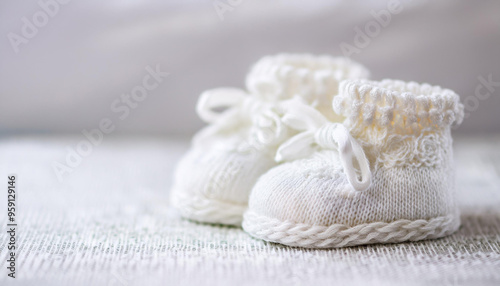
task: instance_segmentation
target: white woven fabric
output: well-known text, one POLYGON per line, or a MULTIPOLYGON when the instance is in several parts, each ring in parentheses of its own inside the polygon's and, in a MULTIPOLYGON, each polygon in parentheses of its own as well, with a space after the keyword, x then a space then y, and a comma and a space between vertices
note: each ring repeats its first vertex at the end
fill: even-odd
POLYGON ((333 95, 337 93, 339 82, 344 79, 355 78, 366 78, 369 72, 362 66, 344 58, 334 58, 326 56, 298 55, 283 54, 261 59, 252 68, 246 80, 248 91, 227 88, 208 91, 202 94, 197 106, 198 115, 211 124, 194 136, 192 148, 181 161, 176 172, 175 183, 172 193, 172 203, 184 216, 198 221, 236 225, 241 223, 243 213, 247 205, 249 193, 256 180, 269 169, 277 164, 274 160, 275 153, 279 145, 296 133, 280 121, 288 102, 298 100, 319 110, 328 118, 335 119, 331 104, 333 95), (227 107, 226 111, 217 114, 213 109, 227 107))
POLYGON ((67 154, 66 146, 74 146, 83 136, 73 138, 54 137, 4 138, 0 141, 0 185, 6 186, 7 174, 17 172, 19 179, 19 228, 18 277, 14 280, 9 279, 5 268, 6 248, 6 188, 0 198, 0 285, 34 285, 38 286, 69 285, 121 286, 146 285, 371 285, 498 285, 500 281, 500 176, 500 137, 480 138, 456 138, 454 143, 457 168, 458 194, 462 225, 456 233, 442 239, 387 245, 373 245, 325 250, 312 250, 288 247, 253 239, 239 228, 200 224, 181 219, 177 213, 169 208, 167 199, 174 164, 187 149, 189 142, 154 138, 135 139, 125 138, 107 138, 62 182, 58 182, 51 167, 53 160, 62 161, 67 154))
POLYGON ((252 190, 248 210, 244 216, 243 229, 255 237, 292 246, 327 248, 376 243, 385 243, 420 240, 445 236, 457 230, 460 224, 455 195, 455 179, 450 124, 463 119, 463 106, 454 92, 425 84, 387 80, 380 82, 353 80, 346 80, 341 83, 338 96, 333 99, 335 112, 346 117, 345 123, 331 123, 306 105, 291 114, 285 114, 284 119, 294 126, 303 127, 304 131, 283 144, 277 153, 292 162, 274 167, 260 178, 252 190), (312 154, 303 159, 295 160, 297 152, 284 150, 305 150, 309 147, 312 154))

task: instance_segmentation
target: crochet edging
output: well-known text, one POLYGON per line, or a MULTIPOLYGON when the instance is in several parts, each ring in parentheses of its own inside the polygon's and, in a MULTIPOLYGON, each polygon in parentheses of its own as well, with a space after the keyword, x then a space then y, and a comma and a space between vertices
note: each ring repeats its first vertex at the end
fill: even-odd
POLYGON ((341 57, 321 56, 314 56, 310 54, 279 54, 277 55, 264 57, 255 64, 251 69, 246 79, 246 86, 251 92, 258 93, 258 86, 263 83, 280 83, 284 86, 278 87, 273 85, 276 93, 283 97, 289 97, 299 93, 304 97, 311 97, 310 100, 317 100, 326 95, 331 96, 337 92, 338 82, 344 79, 353 78, 368 78, 370 73, 363 65, 349 59, 341 57), (285 85, 293 88, 282 89, 285 85), (335 66, 337 71, 331 70, 335 66))
POLYGON ((407 118, 404 123, 405 126, 413 124, 428 124, 431 126, 448 126, 455 122, 459 125, 463 119, 463 106, 460 102, 459 96, 452 90, 426 84, 421 84, 414 82, 407 82, 386 79, 379 82, 364 80, 350 80, 348 79, 341 82, 339 88, 339 94, 334 99, 333 104, 333 108, 336 113, 347 117, 354 123, 360 119, 362 124, 385 126, 390 127, 397 114, 403 114, 407 118))
POLYGON ((297 223, 290 221, 282 221, 253 213, 245 213, 242 227, 248 233, 254 237, 268 241, 294 246, 309 248, 334 248, 367 244, 380 243, 394 243, 408 241, 416 241, 425 239, 438 238, 448 235, 456 231, 460 225, 460 220, 458 216, 452 215, 436 217, 428 220, 423 219, 413 220, 401 219, 389 223, 385 222, 376 222, 361 224, 354 226, 350 226, 342 224, 336 224, 329 226, 310 225, 302 223, 297 223))

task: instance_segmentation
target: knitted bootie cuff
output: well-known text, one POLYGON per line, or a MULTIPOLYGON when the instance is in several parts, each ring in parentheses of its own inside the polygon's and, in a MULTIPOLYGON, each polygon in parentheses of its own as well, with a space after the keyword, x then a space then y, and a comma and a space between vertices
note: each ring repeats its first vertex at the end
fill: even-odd
POLYGON ((246 79, 246 83, 247 87, 250 92, 262 97, 266 100, 282 100, 298 95, 310 103, 317 105, 325 104, 329 105, 333 95, 337 93, 338 89, 338 83, 344 79, 367 78, 370 74, 365 67, 346 58, 338 58, 327 56, 315 56, 307 54, 280 54, 275 56, 267 56, 258 61, 252 68, 246 79))
POLYGON ((355 134, 367 129, 376 130, 379 138, 385 134, 418 135, 423 131, 432 130, 440 130, 454 123, 460 124, 463 119, 463 106, 459 101, 459 96, 451 90, 427 84, 422 84, 387 79, 380 82, 359 80, 344 80, 339 87, 339 94, 333 99, 333 108, 336 113, 347 117, 346 123, 355 134))

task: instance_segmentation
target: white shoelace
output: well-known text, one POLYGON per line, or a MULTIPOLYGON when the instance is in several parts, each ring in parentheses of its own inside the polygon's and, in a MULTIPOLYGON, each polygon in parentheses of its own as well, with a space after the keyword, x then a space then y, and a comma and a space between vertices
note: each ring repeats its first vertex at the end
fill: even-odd
MULTIPOLYGON (((312 146, 316 144, 324 148, 339 150, 340 160, 349 182, 355 190, 362 191, 367 190, 371 183, 371 173, 368 160, 361 146, 350 134, 343 124, 329 122, 320 112, 296 99, 283 102, 286 113, 282 118, 272 121, 275 123, 273 137, 283 138, 286 127, 282 126, 283 123, 296 130, 303 131, 280 145, 276 155, 276 161, 289 161, 306 157, 316 150, 312 146), (354 157, 357 161, 361 172, 361 181, 358 177, 353 162, 354 157)), ((202 139, 221 130, 238 126, 242 120, 254 118, 260 130, 268 128, 270 117, 260 117, 269 113, 271 105, 256 98, 239 89, 229 88, 220 88, 205 92, 201 95, 196 108, 198 114, 203 120, 212 125, 195 138, 195 142, 203 142, 202 139), (213 111, 217 108, 227 108, 222 112, 213 111)), ((271 139, 263 133, 257 133, 255 137, 263 144, 269 144, 271 139)))
POLYGON ((196 136, 195 141, 200 142, 205 138, 222 130, 227 130, 238 127, 244 121, 253 121, 253 137, 248 140, 255 140, 264 145, 272 144, 274 142, 281 142, 285 139, 286 129, 287 127, 282 123, 281 118, 271 108, 277 104, 265 102, 248 93, 243 90, 234 88, 219 88, 203 92, 199 99, 196 110, 200 118, 211 125, 202 132, 196 136), (220 112, 214 111, 218 108, 224 108, 225 110, 220 112))
POLYGON ((253 109, 261 106, 256 106, 259 102, 249 96, 245 91, 234 88, 220 88, 216 89, 210 90, 201 94, 197 104, 196 110, 201 119, 210 124, 227 124, 231 125, 235 123, 224 119, 233 119, 236 117, 244 117, 243 112, 251 113, 253 109), (213 110, 216 108, 228 108, 223 112, 217 112, 213 110))
POLYGON ((334 149, 338 150, 341 164, 349 182, 356 191, 365 191, 371 186, 371 173, 368 161, 363 149, 357 141, 352 137, 347 129, 343 124, 330 122, 318 111, 312 107, 295 102, 289 102, 286 107, 287 111, 282 120, 287 125, 294 129, 304 131, 284 142, 279 148, 276 155, 276 161, 289 161, 303 158, 315 152, 314 144, 316 144, 323 148, 334 149), (357 161, 361 172, 361 179, 358 178, 353 162, 354 157, 357 161))

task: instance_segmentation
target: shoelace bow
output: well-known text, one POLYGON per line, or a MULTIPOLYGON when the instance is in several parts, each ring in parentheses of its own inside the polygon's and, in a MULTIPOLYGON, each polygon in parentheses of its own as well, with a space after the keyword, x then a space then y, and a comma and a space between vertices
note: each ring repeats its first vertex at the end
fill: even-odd
POLYGON ((274 122, 275 125, 275 134, 271 134, 264 132, 258 132, 254 135, 258 141, 263 144, 268 144, 275 140, 284 139, 285 130, 286 128, 276 114, 271 110, 272 104, 263 101, 258 99, 254 96, 249 94, 243 90, 234 88, 219 88, 203 92, 199 99, 196 108, 198 114, 202 120, 213 125, 208 127, 205 131, 198 135, 195 141, 199 142, 208 136, 222 130, 227 130, 238 126, 242 120, 248 120, 252 119, 257 122, 253 123, 259 125, 260 129, 270 128, 274 122), (220 113, 214 110, 218 108, 226 109, 220 113))
MULTIPOLYGON (((333 123, 327 120, 320 112, 297 99, 292 99, 283 104, 286 111, 285 115, 277 121, 278 137, 284 133, 282 123, 294 129, 302 132, 281 144, 276 154, 276 161, 289 161, 306 157, 315 151, 314 143, 324 148, 338 150, 341 163, 348 180, 354 189, 358 191, 365 191, 371 185, 371 173, 368 160, 361 146, 350 134, 344 125, 340 123, 333 123), (354 157, 357 161, 361 172, 361 180, 359 180, 353 162, 354 157)), ((270 105, 257 99, 253 96, 249 95, 243 90, 231 88, 220 88, 204 92, 199 99, 196 110, 201 119, 213 125, 198 135, 195 141, 200 142, 209 135, 224 129, 228 129, 238 126, 242 119, 254 117, 258 114, 262 114, 264 110, 269 111, 270 105), (217 108, 227 108, 222 112, 213 111, 217 108)), ((265 138, 258 138, 262 141, 266 141, 265 138)))
POLYGON ((292 128, 302 132, 291 138, 282 144, 279 148, 276 155, 276 161, 290 161, 305 157, 311 154, 315 151, 314 146, 316 144, 323 148, 338 150, 341 163, 347 178, 352 187, 357 191, 365 191, 370 187, 371 181, 371 173, 369 163, 363 150, 359 143, 352 137, 350 133, 344 125, 340 123, 333 123, 329 121, 318 111, 312 107, 294 102, 289 102, 286 107, 286 112, 282 119, 284 123, 292 128), (361 173, 361 178, 359 180, 353 163, 353 159, 357 160, 361 173))

